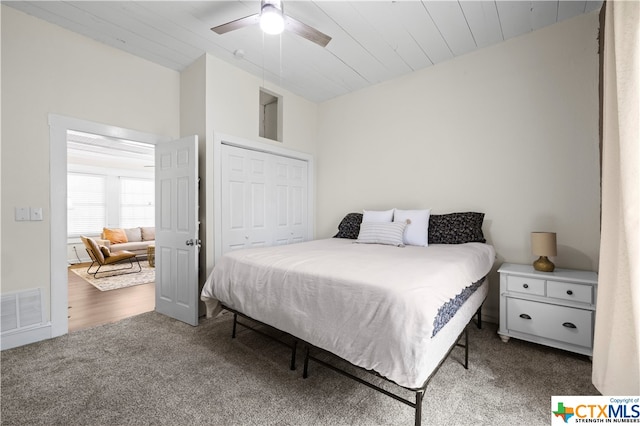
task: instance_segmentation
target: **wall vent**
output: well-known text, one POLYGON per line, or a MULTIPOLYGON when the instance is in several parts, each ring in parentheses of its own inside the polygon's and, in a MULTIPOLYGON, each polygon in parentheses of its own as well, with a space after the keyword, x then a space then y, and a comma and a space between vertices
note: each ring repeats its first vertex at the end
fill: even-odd
POLYGON ((43 320, 42 289, 31 289, 29 290, 8 294, 1 295, 1 333, 11 332, 40 325, 42 324, 43 320))

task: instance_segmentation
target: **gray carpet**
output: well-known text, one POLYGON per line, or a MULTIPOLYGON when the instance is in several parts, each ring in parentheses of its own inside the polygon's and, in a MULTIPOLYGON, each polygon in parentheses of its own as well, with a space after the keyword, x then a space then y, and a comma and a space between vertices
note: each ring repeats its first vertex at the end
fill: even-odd
MULTIPOLYGON (((1 352, 1 421, 3 425, 114 425, 137 424, 177 425, 276 425, 413 425, 413 409, 312 362, 309 379, 301 379, 302 362, 300 355, 298 371, 288 370, 288 349, 250 331, 243 331, 235 340, 230 338, 231 314, 212 320, 201 320, 200 326, 192 327, 152 312, 119 322, 73 333, 59 338, 1 352)), ((547 425, 551 421, 551 395, 598 395, 597 390, 590 384, 591 364, 588 358, 512 339, 507 345, 500 341, 494 324, 484 324, 484 329, 470 328, 470 370, 462 368, 463 349, 456 349, 433 378, 427 390, 423 412, 423 425, 547 425)))

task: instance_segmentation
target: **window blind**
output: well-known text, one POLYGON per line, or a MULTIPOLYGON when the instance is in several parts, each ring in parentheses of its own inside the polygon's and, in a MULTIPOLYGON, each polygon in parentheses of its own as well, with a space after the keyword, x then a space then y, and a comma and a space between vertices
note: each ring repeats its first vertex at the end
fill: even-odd
POLYGON ((120 177, 120 227, 127 228, 145 226, 154 226, 155 222, 155 185, 154 180, 138 178, 120 177))
POLYGON ((95 175, 80 173, 68 173, 67 192, 68 190, 67 205, 67 231, 69 236, 92 235, 100 234, 104 226, 106 226, 106 176, 95 175))

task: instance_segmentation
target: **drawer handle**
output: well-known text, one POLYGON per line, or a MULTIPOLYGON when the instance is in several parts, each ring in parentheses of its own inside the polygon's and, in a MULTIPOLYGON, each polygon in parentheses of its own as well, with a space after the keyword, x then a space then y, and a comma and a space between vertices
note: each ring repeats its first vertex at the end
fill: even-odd
POLYGON ((523 283, 523 288, 527 289, 529 286, 529 285, 525 283, 524 285, 523 283))
POLYGON ((567 290, 566 293, 568 295, 573 295, 573 291, 571 290, 567 290))
POLYGON ((573 323, 569 322, 564 322, 566 323, 561 324, 565 327, 574 329, 577 328, 573 323))
MULTIPOLYGON (((530 320, 531 318, 532 317, 527 314, 520 314, 519 317, 525 319, 530 320)), ((567 324, 566 322, 565 324, 567 324)))

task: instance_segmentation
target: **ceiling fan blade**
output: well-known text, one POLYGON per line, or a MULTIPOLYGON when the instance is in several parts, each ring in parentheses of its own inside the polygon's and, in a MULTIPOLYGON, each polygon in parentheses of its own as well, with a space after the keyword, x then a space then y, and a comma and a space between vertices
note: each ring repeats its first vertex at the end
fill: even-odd
POLYGON ((316 29, 305 24, 289 16, 285 16, 285 29, 300 36, 309 40, 321 46, 321 47, 325 47, 331 41, 331 37, 330 37, 316 29))
POLYGON ((241 28, 259 23, 260 14, 255 14, 248 16, 223 24, 210 29, 218 34, 223 34, 241 28))

